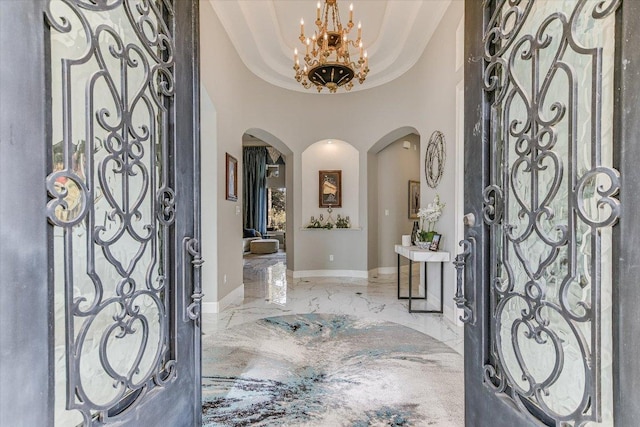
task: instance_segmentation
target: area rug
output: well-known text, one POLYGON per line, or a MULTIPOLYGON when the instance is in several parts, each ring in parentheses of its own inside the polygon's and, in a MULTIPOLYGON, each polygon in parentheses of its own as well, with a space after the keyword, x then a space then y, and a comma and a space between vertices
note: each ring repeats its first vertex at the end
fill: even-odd
POLYGON ((343 315, 306 314, 266 318, 231 328, 203 337, 203 426, 210 426, 434 426, 464 426, 462 357, 450 348, 425 334, 397 324, 343 315))

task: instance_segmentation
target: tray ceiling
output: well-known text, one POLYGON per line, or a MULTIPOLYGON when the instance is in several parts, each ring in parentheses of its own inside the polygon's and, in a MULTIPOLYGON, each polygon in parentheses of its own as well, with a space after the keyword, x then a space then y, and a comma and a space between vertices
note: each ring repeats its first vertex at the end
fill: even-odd
MULTIPOLYGON (((293 59, 293 48, 303 49, 299 40, 300 18, 304 18, 306 35, 312 35, 316 10, 316 0, 209 0, 244 64, 257 76, 274 85, 291 90, 309 93, 317 93, 315 89, 305 89, 294 80, 293 59)), ((364 90, 390 82, 405 73, 417 62, 445 12, 451 0, 354 0, 354 24, 361 20, 363 28, 363 41, 368 52, 370 73, 363 85, 356 83, 352 91, 364 90)), ((338 0, 342 22, 347 22, 350 1, 338 0)), ((206 50, 208 45, 202 42, 201 49, 206 50)))

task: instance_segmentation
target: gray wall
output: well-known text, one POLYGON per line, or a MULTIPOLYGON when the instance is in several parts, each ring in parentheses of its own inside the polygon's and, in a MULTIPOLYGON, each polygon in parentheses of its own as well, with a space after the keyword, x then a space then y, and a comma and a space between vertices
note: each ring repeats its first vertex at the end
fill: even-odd
POLYGON ((211 192, 216 193, 219 173, 220 169, 216 165, 218 156, 217 147, 217 114, 211 99, 205 88, 201 87, 201 110, 201 162, 200 169, 202 190, 201 191, 203 203, 201 208, 202 222, 202 251, 206 261, 202 268, 202 280, 203 292, 206 296, 204 304, 217 301, 219 290, 217 284, 218 248, 216 239, 211 237, 218 235, 218 197, 211 197, 211 192))
POLYGON ((411 234, 413 221, 408 218, 408 180, 420 181, 420 136, 412 134, 395 141, 378 153, 377 158, 377 194, 378 268, 395 267, 397 259, 394 250, 394 245, 401 243, 401 234, 411 234), (408 149, 403 149, 403 141, 409 141, 412 146, 408 149))
MULTIPOLYGON (((441 243, 442 250, 450 252, 452 257, 459 251, 455 235, 456 225, 463 220, 455 217, 455 173, 463 174, 463 170, 455 171, 455 157, 464 153, 456 153, 456 87, 463 78, 463 67, 456 69, 456 30, 463 16, 463 2, 456 1, 452 3, 427 47, 423 57, 434 59, 428 63, 419 62, 420 72, 426 84, 426 94, 424 116, 425 131, 421 132, 421 205, 425 206, 433 201, 436 194, 440 195, 441 201, 446 204, 442 216, 434 228, 443 235, 441 243), (433 189, 427 186, 424 174, 424 159, 429 138, 435 129, 443 132, 446 140, 446 161, 443 177, 437 188, 433 189)), ((452 299, 455 292, 455 270, 450 262, 445 267, 445 282, 444 295, 445 313, 449 318, 457 319, 457 313, 452 299)), ((429 268, 428 283, 436 283, 439 279, 439 269, 429 268)))
POLYGON ((367 155, 367 194, 368 218, 369 224, 376 225, 367 227, 368 249, 367 265, 370 272, 379 267, 378 259, 379 254, 378 247, 378 204, 378 193, 377 189, 378 171, 377 152, 371 150, 367 155))

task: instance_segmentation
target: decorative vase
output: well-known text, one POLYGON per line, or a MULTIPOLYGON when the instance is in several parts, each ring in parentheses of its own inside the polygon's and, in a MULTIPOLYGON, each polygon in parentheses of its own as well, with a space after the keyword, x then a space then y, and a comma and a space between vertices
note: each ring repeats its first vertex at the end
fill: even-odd
POLYGON ((418 225, 418 221, 414 221, 413 227, 411 235, 411 242, 415 244, 418 240, 418 233, 419 229, 418 225))
POLYGON ((419 248, 422 249, 428 249, 430 242, 422 241, 417 241, 416 243, 419 248))

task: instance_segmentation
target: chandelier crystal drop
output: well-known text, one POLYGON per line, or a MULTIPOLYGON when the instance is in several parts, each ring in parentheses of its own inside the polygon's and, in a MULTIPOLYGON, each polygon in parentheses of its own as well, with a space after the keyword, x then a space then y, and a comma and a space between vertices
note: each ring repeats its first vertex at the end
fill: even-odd
POLYGON ((362 26, 358 22, 357 31, 357 37, 354 41, 349 39, 349 33, 354 26, 353 21, 353 3, 349 9, 349 20, 346 26, 342 25, 336 0, 325 0, 323 8, 320 1, 317 6, 315 24, 317 28, 310 38, 305 36, 303 18, 300 22, 300 37, 305 53, 301 67, 298 50, 294 48, 294 62, 295 78, 307 89, 315 85, 319 93, 326 87, 330 93, 334 93, 341 87, 348 91, 353 88, 353 79, 357 78, 360 84, 364 82, 369 71, 367 53, 363 46, 362 37, 362 26), (356 62, 351 60, 350 48, 357 49, 359 53, 359 58, 356 62))

